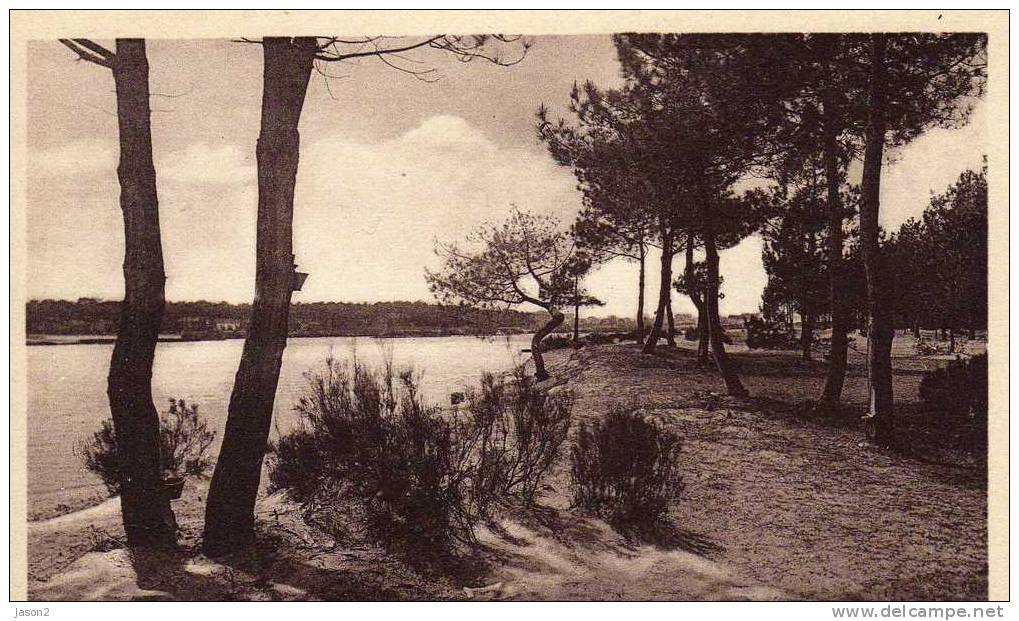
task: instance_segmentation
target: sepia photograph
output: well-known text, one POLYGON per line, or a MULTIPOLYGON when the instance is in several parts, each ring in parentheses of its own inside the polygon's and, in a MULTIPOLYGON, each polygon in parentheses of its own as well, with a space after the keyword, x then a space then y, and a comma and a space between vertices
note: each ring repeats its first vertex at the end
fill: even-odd
POLYGON ((836 616, 937 616, 938 608, 881 612, 884 602, 977 602, 961 616, 1003 616, 987 603, 1008 596, 1007 11, 673 12, 140 12, 136 14, 15 11, 12 17, 11 286, 11 600, 29 617, 35 602, 441 601, 826 602, 836 616))

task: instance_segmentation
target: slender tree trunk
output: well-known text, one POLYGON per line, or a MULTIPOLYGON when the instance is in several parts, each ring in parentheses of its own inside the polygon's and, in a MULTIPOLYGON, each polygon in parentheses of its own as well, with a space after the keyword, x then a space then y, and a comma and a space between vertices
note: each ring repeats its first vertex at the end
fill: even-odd
POLYGON ((699 363, 704 364, 708 363, 709 349, 709 330, 707 320, 707 314, 703 296, 695 289, 695 268, 694 257, 695 235, 690 232, 685 249, 685 256, 684 275, 687 285, 689 298, 697 310, 697 328, 698 344, 697 357, 699 363))
MULTIPOLYGON (((668 292, 668 296, 666 299, 666 311, 667 327, 666 338, 668 346, 673 347, 678 347, 675 338, 675 320, 672 308, 672 289, 670 285, 668 292)), ((671 265, 670 267, 670 282, 671 280, 671 265)))
POLYGON ((121 506, 126 536, 130 545, 147 545, 174 542, 176 525, 167 494, 162 491, 159 431, 159 416, 152 398, 151 383, 155 350, 165 304, 165 275, 161 244, 156 177, 152 154, 149 95, 149 70, 144 39, 117 39, 113 67, 117 104, 120 151, 118 173, 125 238, 125 256, 123 266, 125 289, 118 332, 109 370, 107 391, 117 440, 121 506))
POLYGON ((870 400, 869 413, 866 419, 868 434, 873 441, 882 445, 889 445, 893 442, 894 430, 891 355, 891 347, 893 336, 889 303, 886 266, 882 265, 879 235, 880 182, 886 125, 885 110, 885 61, 886 35, 874 34, 871 38, 871 74, 869 116, 866 132, 866 146, 862 180, 862 194, 860 220, 861 248, 866 277, 868 312, 868 372, 870 400))
POLYGON ((637 340, 642 340, 646 330, 644 318, 645 296, 646 250, 643 245, 640 250, 639 263, 638 294, 637 303, 636 332, 636 336, 637 340))
POLYGON ((702 364, 707 364, 709 360, 710 348, 710 329, 708 323, 708 316, 705 302, 703 297, 694 295, 691 299, 697 298, 696 302, 698 313, 698 352, 697 354, 698 362, 702 364))
POLYGON ((671 291, 672 235, 672 231, 663 227, 662 238, 662 249, 660 273, 660 283, 658 304, 653 325, 641 352, 647 354, 654 352, 662 331, 667 304, 671 291))
POLYGON ((800 335, 802 359, 809 362, 812 358, 812 348, 814 329, 814 317, 809 313, 801 313, 801 335, 800 335))
POLYGON ((713 218, 711 210, 707 205, 702 205, 702 224, 704 228, 704 242, 706 258, 707 276, 707 290, 705 294, 705 303, 707 314, 712 352, 715 363, 725 383, 727 391, 730 395, 738 397, 747 397, 748 393, 734 369, 725 351, 718 306, 719 280, 719 257, 715 237, 713 218))
POLYGON ((313 63, 316 44, 314 37, 268 38, 263 39, 264 71, 261 128, 256 150, 259 192, 257 222, 255 294, 249 326, 229 405, 224 439, 210 488, 206 513, 204 547, 207 554, 224 554, 251 543, 254 538, 254 508, 271 421, 282 356, 287 340, 288 317, 293 285, 294 261, 292 242, 293 202, 299 156, 298 124, 313 63))
POLYGON ((575 278, 574 297, 574 312, 573 339, 574 347, 579 347, 580 342, 579 319, 580 306, 579 283, 575 278))
POLYGON ((535 366, 535 380, 539 382, 546 380, 550 377, 546 370, 543 358, 543 339, 554 331, 558 326, 562 324, 565 318, 562 313, 551 308, 549 311, 551 318, 544 326, 533 335, 531 345, 531 351, 535 366))
POLYGON ((825 383, 820 401, 824 405, 830 407, 839 403, 845 380, 848 352, 848 321, 843 293, 843 222, 844 218, 840 192, 840 179, 837 149, 837 138, 833 120, 834 112, 829 98, 824 104, 825 123, 823 152, 827 190, 828 223, 827 229, 828 259, 831 323, 831 335, 828 365, 825 383))

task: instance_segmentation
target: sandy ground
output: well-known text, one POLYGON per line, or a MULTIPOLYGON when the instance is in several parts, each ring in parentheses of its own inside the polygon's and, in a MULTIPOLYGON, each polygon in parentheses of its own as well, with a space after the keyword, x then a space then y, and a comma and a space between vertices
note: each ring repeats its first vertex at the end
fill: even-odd
POLYGON ((303 523, 298 510, 278 495, 259 500, 260 545, 257 550, 215 562, 197 553, 206 483, 191 481, 175 509, 182 527, 180 548, 169 551, 127 551, 120 546, 118 501, 29 525, 29 582, 31 599, 374 600, 437 599, 613 600, 618 599, 693 600, 800 599, 823 600, 962 600, 987 598, 986 474, 980 459, 954 445, 966 432, 927 433, 915 394, 920 372, 933 362, 913 359, 906 344, 897 346, 896 389, 906 443, 899 450, 878 449, 863 442, 857 419, 866 393, 860 355, 852 354, 845 413, 820 418, 802 405, 820 390, 824 367, 800 362, 790 353, 738 353, 736 359, 754 399, 736 402, 721 395, 723 385, 711 370, 699 367, 688 350, 643 357, 631 344, 558 351, 549 356, 558 378, 577 393, 576 419, 600 417, 613 408, 634 407, 684 436, 685 492, 672 508, 668 526, 640 539, 624 537, 603 522, 570 511, 564 467, 551 478, 553 489, 535 509, 507 509, 497 522, 479 533, 480 544, 469 551, 462 570, 440 574, 415 568, 364 542, 338 542, 303 523))

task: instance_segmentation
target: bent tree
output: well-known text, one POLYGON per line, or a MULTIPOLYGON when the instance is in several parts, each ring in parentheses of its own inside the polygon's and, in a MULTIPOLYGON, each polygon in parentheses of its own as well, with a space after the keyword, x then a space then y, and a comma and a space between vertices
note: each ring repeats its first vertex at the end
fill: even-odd
POLYGON ((116 340, 109 370, 107 391, 117 442, 122 519, 129 545, 149 545, 175 541, 176 525, 167 494, 162 492, 159 441, 159 415, 153 402, 151 390, 154 355, 165 304, 165 276, 162 252, 155 170, 153 165, 149 92, 149 70, 144 39, 116 39, 115 53, 88 39, 61 39, 61 43, 76 53, 79 59, 111 69, 115 85, 120 149, 118 171, 125 240, 124 277, 125 292, 116 340))
POLYGON ((564 322, 562 306, 574 302, 575 280, 574 275, 577 256, 575 244, 570 235, 561 231, 555 219, 514 210, 513 215, 502 225, 483 225, 467 238, 468 249, 454 244, 439 244, 435 251, 443 260, 443 265, 436 273, 426 269, 426 278, 434 295, 443 303, 463 305, 476 308, 504 308, 524 304, 530 304, 546 311, 550 319, 532 336, 531 349, 537 382, 549 378, 542 354, 542 340, 564 322))
MULTIPOLYGON (((258 41, 244 39, 242 42, 262 45, 264 57, 261 126, 256 151, 258 194, 255 295, 244 346, 228 408, 228 419, 210 490, 206 510, 203 548, 208 555, 222 555, 254 541, 254 509, 271 422, 275 393, 287 337, 289 309, 294 280, 294 261, 292 231, 294 194, 299 157, 299 125, 308 84, 317 63, 337 63, 352 59, 375 59, 424 81, 433 81, 431 69, 423 69, 406 54, 429 49, 448 53, 465 62, 480 58, 501 65, 512 65, 523 59, 523 54, 506 61, 487 47, 491 41, 512 42, 516 39, 497 35, 454 36, 436 35, 405 42, 398 38, 377 36, 349 39, 310 37, 268 37, 258 41)), ((525 54, 528 43, 521 42, 525 54)))

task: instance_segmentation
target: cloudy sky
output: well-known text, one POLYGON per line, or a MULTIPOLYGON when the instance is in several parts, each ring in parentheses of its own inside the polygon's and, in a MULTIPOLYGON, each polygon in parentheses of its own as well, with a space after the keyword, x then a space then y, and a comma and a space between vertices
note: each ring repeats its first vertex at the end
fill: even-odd
MULTIPOLYGON (((422 268, 435 265, 434 239, 457 240, 482 221, 500 221, 512 206, 555 215, 568 224, 581 205, 572 174, 554 164, 534 135, 534 112, 540 102, 561 113, 573 82, 590 79, 605 87, 618 84, 618 65, 608 36, 537 37, 525 61, 509 69, 480 62, 464 64, 429 50, 414 59, 436 70, 440 82, 427 84, 373 60, 325 67, 332 79, 314 74, 301 120, 301 157, 295 204, 295 251, 302 270, 312 274, 296 301, 430 300, 422 268)), ((227 41, 149 41, 153 134, 169 300, 250 301, 253 292, 256 191, 254 160, 261 87, 261 48, 227 41)), ((123 237, 116 173, 118 151, 113 82, 109 70, 73 60, 71 52, 54 40, 31 43, 28 70, 28 294, 30 298, 121 297, 123 237)), ((891 228, 923 211, 932 189, 941 191, 965 169, 979 166, 985 140, 985 113, 979 104, 969 125, 959 130, 933 130, 898 153, 882 181, 882 225, 891 228)), ((764 284, 759 239, 751 238, 721 255, 726 291, 722 313, 756 311, 764 284)), ((622 262, 607 265, 589 279, 590 290, 608 303, 597 314, 631 315, 635 310, 636 265, 622 262)), ((686 299, 675 300, 676 312, 693 310, 686 299)), ((651 259, 648 283, 655 283, 657 259, 651 259)), ((655 287, 648 285, 649 302, 653 303, 655 287)))

